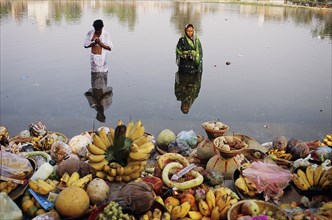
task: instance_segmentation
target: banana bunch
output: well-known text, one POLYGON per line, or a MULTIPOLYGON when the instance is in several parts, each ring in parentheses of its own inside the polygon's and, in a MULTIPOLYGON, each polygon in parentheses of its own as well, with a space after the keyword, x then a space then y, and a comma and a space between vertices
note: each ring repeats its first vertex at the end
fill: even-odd
POLYGON ((140 217, 139 220, 170 220, 171 218, 171 217, 170 213, 166 212, 162 212, 159 208, 156 208, 152 211, 150 210, 140 217))
POLYGON ((332 133, 328 134, 327 134, 323 140, 323 143, 330 147, 332 147, 332 133))
POLYGON ((215 189, 211 189, 207 192, 205 200, 200 200, 198 204, 199 209, 200 213, 204 216, 210 217, 211 220, 227 219, 227 212, 232 205, 236 203, 239 199, 235 192, 234 192, 230 189, 226 187, 220 187, 215 189))
POLYGON ((279 159, 291 160, 292 158, 292 154, 288 153, 287 154, 285 150, 280 150, 277 148, 271 148, 265 153, 268 155, 273 158, 274 157, 281 158, 279 159))
POLYGON ((28 184, 31 189, 35 192, 43 195, 47 195, 51 192, 55 191, 56 189, 56 187, 59 182, 57 180, 45 179, 47 180, 39 179, 35 180, 29 179, 29 180, 28 184))
POLYGON ((240 177, 236 179, 235 182, 236 187, 244 194, 252 198, 256 195, 258 194, 256 185, 255 184, 255 183, 250 180, 246 177, 244 177, 241 175, 238 176, 240 177))
POLYGON ((331 219, 332 217, 332 201, 330 201, 325 203, 320 207, 318 212, 320 216, 323 216, 328 218, 326 219, 331 219))
POLYGON ((7 181, 0 181, 0 192, 6 192, 8 194, 12 191, 18 187, 18 184, 14 182, 11 180, 7 181))
MULTIPOLYGON (((170 196, 166 198, 164 202, 164 205, 170 214, 172 219, 176 220, 177 219, 184 219, 192 212, 191 209, 191 205, 189 201, 182 201, 181 203, 181 200, 173 196, 170 196)), ((202 216, 200 213, 200 212, 196 212, 202 216)))
MULTIPOLYGON (((109 164, 104 165, 103 170, 104 174, 106 174, 106 179, 111 182, 115 181, 116 182, 122 182, 120 181, 127 182, 137 179, 141 176, 142 170, 143 172, 148 161, 129 161, 127 165, 127 166, 124 167, 119 164, 115 162, 113 162, 109 164)), ((104 177, 102 173, 97 171, 96 175, 100 177, 100 178, 104 177)))
POLYGON ((92 181, 92 174, 89 174, 81 178, 78 172, 73 172, 70 176, 67 172, 65 173, 64 173, 60 180, 62 184, 66 187, 71 186, 78 186, 82 188, 86 188, 85 187, 90 181, 92 181))
POLYGON ((32 139, 32 143, 34 148, 39 151, 46 151, 50 150, 53 144, 53 143, 57 141, 57 135, 55 134, 48 134, 45 136, 41 136, 33 137, 32 139))
POLYGON ((301 190, 303 191, 315 189, 321 189, 325 190, 330 189, 332 188, 332 166, 325 170, 324 166, 320 165, 316 166, 312 164, 308 166, 307 166, 305 170, 299 169, 297 169, 296 173, 293 174, 293 181, 296 186, 301 190))
MULTIPOLYGON (((127 165, 123 166, 116 162, 111 162, 109 161, 112 156, 110 156, 115 140, 114 138, 115 134, 115 130, 111 127, 107 133, 105 128, 101 128, 98 133, 94 133, 92 136, 93 140, 92 144, 88 145, 89 154, 88 156, 89 164, 97 171, 96 174, 97 177, 111 181, 121 182, 122 181, 127 182, 138 178, 144 170, 150 155, 151 151, 155 148, 154 144, 150 139, 149 135, 145 134, 145 129, 140 119, 135 124, 131 119, 125 128, 125 137, 130 143, 130 149, 128 157, 126 160, 127 165)), ((123 126, 123 122, 119 119, 118 126, 123 126)))

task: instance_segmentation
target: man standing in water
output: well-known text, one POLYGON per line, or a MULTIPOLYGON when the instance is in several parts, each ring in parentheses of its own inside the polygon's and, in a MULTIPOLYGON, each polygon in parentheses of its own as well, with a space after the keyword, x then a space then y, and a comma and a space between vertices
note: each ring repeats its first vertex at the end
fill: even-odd
POLYGON ((99 19, 94 21, 93 25, 94 29, 91 30, 87 33, 84 45, 85 48, 91 48, 90 60, 91 64, 91 71, 94 72, 100 72, 107 73, 108 71, 107 62, 106 58, 107 52, 111 51, 113 46, 112 42, 110 38, 110 34, 105 30, 103 30, 104 25, 102 20, 99 19))
POLYGON ((94 29, 91 30, 87 33, 84 45, 85 48, 91 48, 90 58, 91 68, 91 88, 88 92, 84 93, 88 100, 91 107, 96 109, 97 113, 96 119, 101 122, 105 122, 106 118, 103 111, 111 105, 113 92, 112 91, 112 87, 107 87, 107 76, 108 72, 107 61, 107 55, 112 49, 113 45, 111 40, 110 35, 107 31, 103 29, 104 25, 102 20, 99 19, 94 21, 93 25, 94 29))

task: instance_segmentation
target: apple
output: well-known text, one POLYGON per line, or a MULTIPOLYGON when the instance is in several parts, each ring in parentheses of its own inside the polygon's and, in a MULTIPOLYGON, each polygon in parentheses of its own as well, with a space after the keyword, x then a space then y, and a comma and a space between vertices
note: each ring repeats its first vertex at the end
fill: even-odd
POLYGON ((244 202, 241 207, 241 212, 243 215, 247 215, 256 216, 260 213, 259 206, 256 204, 257 203, 251 200, 248 200, 244 201, 244 202))

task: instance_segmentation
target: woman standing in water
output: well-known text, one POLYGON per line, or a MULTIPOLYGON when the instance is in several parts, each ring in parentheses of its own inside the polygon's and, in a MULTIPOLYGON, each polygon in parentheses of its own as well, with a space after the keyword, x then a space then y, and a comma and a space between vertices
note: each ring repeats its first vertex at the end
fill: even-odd
POLYGON ((179 68, 179 72, 182 73, 194 73, 198 71, 202 71, 202 61, 203 53, 201 43, 198 37, 195 32, 194 26, 192 24, 188 24, 185 28, 185 35, 179 39, 179 40, 176 47, 176 62, 179 68))

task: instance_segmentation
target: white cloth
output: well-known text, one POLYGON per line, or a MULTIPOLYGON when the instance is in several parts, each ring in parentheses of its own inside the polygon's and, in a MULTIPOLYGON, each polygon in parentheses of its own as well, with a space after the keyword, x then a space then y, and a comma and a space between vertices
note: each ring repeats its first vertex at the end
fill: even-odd
MULTIPOLYGON (((90 57, 91 69, 92 72, 106 72, 108 71, 107 62, 107 54, 110 52, 102 47, 102 53, 100 54, 94 54, 90 53, 90 57)), ((112 49, 113 48, 113 44, 111 40, 109 32, 103 29, 101 34, 99 38, 102 43, 108 46, 112 49)), ((84 47, 88 47, 94 41, 91 41, 95 31, 94 28, 87 33, 86 38, 84 42, 84 47)))

